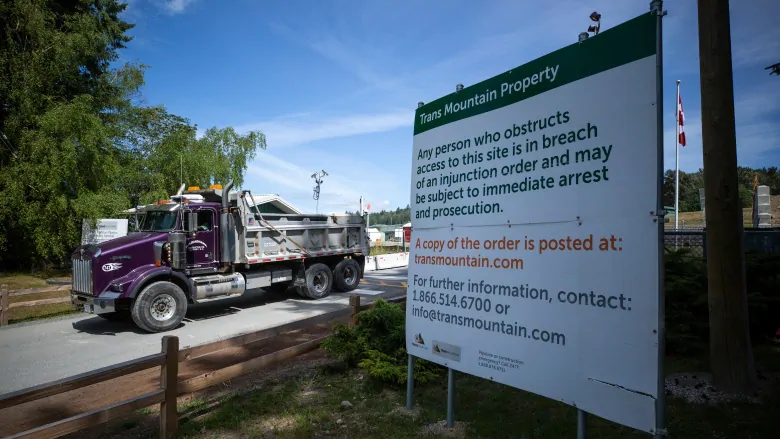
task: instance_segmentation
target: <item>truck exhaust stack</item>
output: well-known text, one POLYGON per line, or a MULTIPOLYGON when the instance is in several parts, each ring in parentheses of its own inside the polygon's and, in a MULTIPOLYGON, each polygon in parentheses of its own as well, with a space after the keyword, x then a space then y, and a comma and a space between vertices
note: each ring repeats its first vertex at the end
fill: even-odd
POLYGON ((231 243, 231 238, 233 238, 233 231, 230 226, 231 219, 230 210, 230 203, 229 194, 233 184, 233 180, 230 180, 225 186, 222 191, 222 197, 221 201, 222 205, 222 210, 220 216, 220 231, 222 242, 222 247, 220 261, 224 264, 231 264, 233 261, 233 253, 231 243))

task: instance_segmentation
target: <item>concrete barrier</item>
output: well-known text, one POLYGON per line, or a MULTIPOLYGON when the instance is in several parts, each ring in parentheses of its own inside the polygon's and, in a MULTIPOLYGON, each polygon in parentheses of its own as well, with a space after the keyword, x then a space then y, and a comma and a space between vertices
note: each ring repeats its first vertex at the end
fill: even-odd
POLYGON ((376 269, 378 270, 402 267, 408 266, 409 257, 409 253, 396 253, 390 254, 380 255, 376 256, 376 269))
POLYGON ((376 257, 374 256, 367 256, 365 261, 365 265, 364 272, 374 271, 377 270, 376 257))

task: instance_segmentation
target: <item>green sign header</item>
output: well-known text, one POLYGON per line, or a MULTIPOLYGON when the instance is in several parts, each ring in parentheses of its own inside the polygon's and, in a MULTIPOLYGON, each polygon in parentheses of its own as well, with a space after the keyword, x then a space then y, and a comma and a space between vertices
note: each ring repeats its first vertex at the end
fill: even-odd
MULTIPOLYGON (((452 122, 474 116, 506 106, 610 69, 656 54, 656 17, 651 11, 603 32, 582 42, 572 44, 509 71, 440 98, 417 109, 415 115, 414 131, 415 135, 452 122)), ((607 100, 609 90, 603 90, 607 100)))

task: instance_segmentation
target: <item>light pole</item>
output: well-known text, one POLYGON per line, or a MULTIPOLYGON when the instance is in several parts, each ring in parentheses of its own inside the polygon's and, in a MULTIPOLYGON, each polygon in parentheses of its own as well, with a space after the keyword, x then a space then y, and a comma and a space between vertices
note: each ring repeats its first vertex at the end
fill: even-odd
POLYGON ((322 170, 319 174, 315 172, 311 177, 314 178, 315 182, 313 197, 317 202, 316 205, 316 209, 315 213, 318 213, 318 209, 320 193, 320 187, 323 181, 323 177, 328 175, 326 171, 322 170))

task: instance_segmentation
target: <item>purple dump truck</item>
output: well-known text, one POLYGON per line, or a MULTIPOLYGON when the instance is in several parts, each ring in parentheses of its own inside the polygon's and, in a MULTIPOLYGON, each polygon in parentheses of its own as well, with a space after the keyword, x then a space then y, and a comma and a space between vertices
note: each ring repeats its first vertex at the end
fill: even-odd
POLYGON ((71 298, 74 307, 110 320, 131 318, 138 327, 149 332, 162 332, 176 328, 181 322, 190 304, 235 296, 258 289, 282 292, 293 289, 303 298, 318 299, 328 296, 332 290, 349 291, 356 289, 362 278, 369 247, 364 219, 358 215, 291 214, 261 213, 250 190, 231 191, 232 181, 224 187, 213 185, 207 189, 191 187, 184 191, 184 186, 168 200, 137 208, 137 231, 96 245, 81 245, 72 253, 73 275, 71 298))

